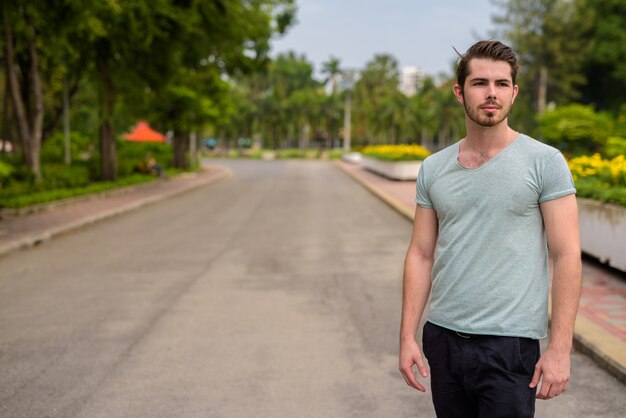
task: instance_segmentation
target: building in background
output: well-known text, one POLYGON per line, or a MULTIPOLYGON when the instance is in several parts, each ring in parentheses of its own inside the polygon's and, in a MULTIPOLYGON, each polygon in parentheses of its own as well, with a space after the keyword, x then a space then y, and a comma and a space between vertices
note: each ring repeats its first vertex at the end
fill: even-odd
POLYGON ((426 72, 420 68, 409 66, 402 69, 400 76, 400 81, 399 90, 407 96, 414 96, 421 87, 426 76, 426 72))

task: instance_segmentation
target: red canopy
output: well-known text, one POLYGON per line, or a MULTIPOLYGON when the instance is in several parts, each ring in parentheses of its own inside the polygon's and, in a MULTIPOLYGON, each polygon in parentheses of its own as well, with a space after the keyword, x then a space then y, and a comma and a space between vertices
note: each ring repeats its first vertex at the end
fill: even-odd
POLYGON ((129 141, 140 142, 164 142, 166 138, 164 135, 150 128, 150 127, 147 121, 139 121, 131 133, 125 134, 124 138, 129 141))

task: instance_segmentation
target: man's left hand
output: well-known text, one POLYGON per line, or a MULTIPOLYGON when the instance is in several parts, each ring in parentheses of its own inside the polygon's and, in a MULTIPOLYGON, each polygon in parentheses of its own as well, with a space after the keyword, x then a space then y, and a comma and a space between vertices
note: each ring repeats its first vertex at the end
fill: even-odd
POLYGON ((541 386, 536 395, 536 398, 546 400, 558 396, 567 390, 569 384, 570 374, 570 351, 560 351, 548 349, 540 358, 535 367, 534 373, 529 387, 534 388, 538 386, 541 379, 541 386))

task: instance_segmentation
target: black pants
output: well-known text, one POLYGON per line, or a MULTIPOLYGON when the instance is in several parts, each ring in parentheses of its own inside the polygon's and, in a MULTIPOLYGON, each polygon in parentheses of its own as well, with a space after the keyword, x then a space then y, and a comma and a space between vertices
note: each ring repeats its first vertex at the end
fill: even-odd
POLYGON ((534 417, 536 390, 528 387, 536 364, 540 354, 539 341, 525 338, 462 334, 427 322, 424 327, 423 338, 423 348, 430 367, 432 395, 436 413, 439 418, 471 417, 476 418, 519 418, 534 417))

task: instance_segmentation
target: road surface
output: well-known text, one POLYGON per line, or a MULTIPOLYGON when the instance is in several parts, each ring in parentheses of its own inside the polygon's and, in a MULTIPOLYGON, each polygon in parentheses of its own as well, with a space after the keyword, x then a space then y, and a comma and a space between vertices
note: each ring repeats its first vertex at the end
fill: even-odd
MULTIPOLYGON (((407 387, 397 369, 397 341, 400 313, 402 262, 410 234, 410 223, 359 186, 330 163, 311 161, 219 161, 233 170, 233 178, 53 240, 35 249, 19 252, 0 259, 0 417, 424 417, 434 417, 430 398, 407 387)), ((626 388, 583 355, 574 354, 571 390, 555 400, 538 402, 538 417, 620 417, 626 409, 626 388)))

